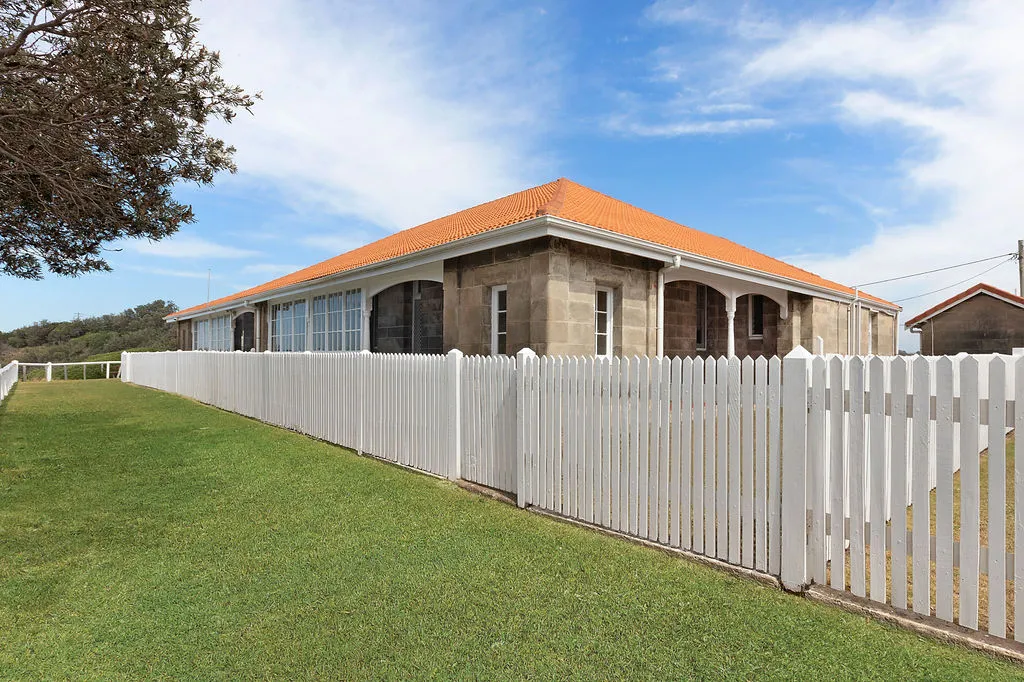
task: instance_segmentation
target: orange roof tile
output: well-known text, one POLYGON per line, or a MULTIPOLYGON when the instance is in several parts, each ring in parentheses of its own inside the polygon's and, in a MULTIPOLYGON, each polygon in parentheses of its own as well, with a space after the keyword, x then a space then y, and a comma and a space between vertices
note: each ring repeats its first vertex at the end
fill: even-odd
POLYGON ((985 292, 1005 299, 1020 306, 1024 307, 1024 297, 1019 296, 985 283, 979 283, 959 293, 932 307, 909 320, 905 324, 906 329, 925 320, 942 310, 974 295, 980 292, 985 292))
MULTIPOLYGON (((544 215, 565 219, 674 249, 853 296, 854 290, 725 239, 684 226, 580 185, 564 178, 515 193, 402 231, 316 264, 241 292, 182 310, 168 317, 177 317, 238 300, 246 299, 278 289, 378 263, 544 215)), ((894 304, 863 293, 864 298, 888 305, 894 304)))

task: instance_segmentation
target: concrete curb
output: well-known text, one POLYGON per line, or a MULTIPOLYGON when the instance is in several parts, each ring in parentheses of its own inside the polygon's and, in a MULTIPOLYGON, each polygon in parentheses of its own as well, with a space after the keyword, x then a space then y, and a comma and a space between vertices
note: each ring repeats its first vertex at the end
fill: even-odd
POLYGON ((662 552, 694 563, 716 569, 735 576, 752 580, 771 587, 782 589, 780 580, 773 576, 724 562, 702 555, 695 554, 682 549, 667 546, 641 538, 553 513, 548 511, 530 506, 527 510, 539 515, 544 516, 559 522, 589 530, 596 531, 602 534, 662 552))
POLYGON ((1019 664, 1024 664, 1024 645, 976 631, 932 617, 878 603, 821 585, 812 585, 804 592, 804 596, 810 600, 862 615, 948 643, 962 646, 1012 661, 1019 664))

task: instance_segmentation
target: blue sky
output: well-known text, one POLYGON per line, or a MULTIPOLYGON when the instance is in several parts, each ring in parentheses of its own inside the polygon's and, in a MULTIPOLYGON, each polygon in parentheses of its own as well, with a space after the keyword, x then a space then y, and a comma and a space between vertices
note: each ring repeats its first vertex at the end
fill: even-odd
MULTIPOLYGON (((218 0, 196 4, 205 43, 222 52, 226 77, 264 96, 249 115, 214 130, 237 147, 238 175, 220 177, 212 188, 180 187, 177 195, 193 205, 198 221, 162 243, 133 242, 110 245, 113 272, 32 282, 0 277, 0 330, 37 320, 113 312, 160 297, 187 306, 206 300, 208 270, 213 298, 245 288, 419 222, 562 176, 696 228, 722 235, 850 285, 1012 251, 1024 231, 1019 225, 1024 183, 1024 48, 1018 38, 1024 3, 1010 1, 936 2, 748 2, 673 0, 634 2, 572 0, 519 3, 386 1, 376 3, 218 0)), ((915 296, 978 274, 984 265, 872 288, 890 299, 915 296)), ((982 278, 1013 291, 1017 269, 1008 262, 982 278)), ((950 295, 956 288, 904 302, 906 316, 950 295)))

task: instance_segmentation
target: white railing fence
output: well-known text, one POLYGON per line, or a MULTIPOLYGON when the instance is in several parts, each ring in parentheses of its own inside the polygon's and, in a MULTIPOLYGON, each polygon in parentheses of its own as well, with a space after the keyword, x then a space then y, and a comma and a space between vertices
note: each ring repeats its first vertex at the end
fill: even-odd
POLYGON ((1014 549, 1024 538, 1024 465, 1007 466, 1006 429, 1023 421, 1024 357, 891 358, 811 356, 800 347, 783 360, 538 357, 526 349, 513 358, 394 355, 359 353, 261 353, 176 352, 124 354, 122 380, 170 391, 441 476, 465 479, 516 494, 520 503, 779 577, 788 590, 816 583, 1004 637, 1024 635, 1013 628, 1015 605, 1024 603, 1024 562, 1014 562, 1014 549))
POLYGON ((18 362, 22 380, 26 380, 31 368, 39 368, 45 370, 44 377, 47 382, 61 378, 61 370, 63 375, 63 380, 89 379, 89 368, 96 368, 96 378, 111 379, 112 365, 121 365, 121 360, 112 360, 110 361, 88 361, 57 363, 50 362, 44 363, 18 362), (73 370, 69 378, 69 368, 73 370))
POLYGON ((0 403, 2 403, 18 380, 18 368, 19 362, 13 361, 4 366, 0 371, 0 403))

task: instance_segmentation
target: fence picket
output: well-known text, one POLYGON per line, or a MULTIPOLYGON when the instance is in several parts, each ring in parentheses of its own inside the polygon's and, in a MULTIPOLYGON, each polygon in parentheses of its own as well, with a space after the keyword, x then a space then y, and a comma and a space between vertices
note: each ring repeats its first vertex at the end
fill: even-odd
POLYGON ((908 426, 906 397, 907 393, 909 361, 901 357, 895 357, 890 366, 890 379, 892 399, 892 416, 890 422, 891 517, 891 603, 894 607, 903 609, 907 608, 907 546, 906 539, 908 467, 908 450, 907 446, 908 426))
POLYGON ((935 609, 937 618, 953 622, 953 406, 953 363, 949 357, 941 357, 936 364, 936 479, 936 523, 935 532, 936 540, 935 609))
POLYGON ((740 418, 740 373, 741 365, 738 357, 728 358, 727 372, 728 458, 727 470, 728 476, 728 561, 737 566, 741 561, 741 531, 740 524, 741 510, 740 497, 741 493, 740 418))
POLYGON ((781 359, 774 357, 769 361, 768 388, 768 494, 767 502, 768 514, 768 534, 769 544, 768 571, 774 575, 779 575, 781 563, 781 506, 782 502, 780 480, 781 464, 781 359))
POLYGON ((826 535, 825 520, 826 506, 825 502, 828 483, 825 473, 828 454, 825 446, 826 410, 825 400, 826 378, 826 363, 823 357, 815 357, 811 363, 811 392, 808 417, 806 498, 811 514, 811 522, 809 530, 808 569, 810 578, 816 582, 826 583, 826 535))
POLYGON ((1006 491, 1006 448, 1005 429, 1001 427, 1005 422, 1005 361, 1000 357, 995 357, 989 362, 988 445, 988 594, 988 633, 1000 637, 1006 636, 1006 538, 1005 519, 1006 491))
MULTIPOLYGON (((1014 637, 1017 642, 1024 642, 1024 624, 1018 626, 1019 621, 1015 616, 1024 612, 1024 560, 1016 559, 1016 554, 1021 552, 1020 548, 1024 546, 1024 465, 1019 457, 1014 456, 1014 552, 1015 556, 1014 567, 1014 637)), ((1015 438, 1024 433, 1024 358, 1017 357, 1014 363, 1015 401, 1015 438)))
POLYGON ((658 524, 658 543, 669 544, 669 503, 671 474, 670 469, 671 420, 673 415, 678 409, 678 404, 671 404, 671 391, 673 386, 671 361, 667 358, 660 358, 661 370, 661 383, 660 400, 661 408, 659 454, 659 477, 657 483, 659 487, 658 524))
POLYGON ((681 440, 682 423, 684 413, 682 404, 683 388, 682 383, 683 361, 677 356, 671 360, 670 397, 671 407, 670 428, 670 440, 669 523, 670 527, 669 544, 674 547, 682 547, 682 523, 683 515, 680 507, 681 503, 681 479, 683 468, 681 459, 684 451, 681 440))
POLYGON ((768 382, 768 360, 761 356, 754 363, 754 423, 755 445, 754 449, 756 482, 755 487, 754 517, 755 543, 755 569, 762 572, 768 570, 768 474, 767 470, 768 412, 767 386, 768 382))
POLYGON ((848 455, 849 477, 848 495, 850 527, 849 534, 850 589, 856 596, 865 597, 865 540, 864 536, 865 518, 864 492, 865 480, 865 459, 864 360, 859 357, 853 357, 848 364, 850 393, 848 455))
POLYGON ((705 363, 704 408, 704 518, 704 541, 705 553, 710 556, 716 556, 716 531, 717 527, 715 486, 716 482, 716 429, 716 379, 717 365, 714 359, 709 358, 705 363))
POLYGON ((748 356, 743 359, 741 369, 741 443, 742 447, 741 500, 741 520, 742 538, 741 557, 743 567, 754 569, 754 413, 754 360, 748 356))
MULTIPOLYGON (((914 400, 912 432, 913 441, 912 456, 912 512, 913 568, 912 572, 913 604, 914 612, 930 616, 930 508, 929 463, 928 458, 930 445, 929 400, 914 400)), ((930 395, 930 364, 927 358, 919 357, 913 362, 913 384, 915 397, 930 395)))
POLYGON ((692 416, 691 422, 692 434, 692 476, 689 483, 691 490, 692 548, 696 553, 704 553, 704 501, 703 492, 704 470, 704 440, 703 436, 704 412, 704 380, 705 370, 703 358, 695 357, 692 363, 692 389, 691 394, 692 416))
POLYGON ((656 540, 658 532, 658 520, 657 516, 660 505, 660 488, 658 484, 660 460, 659 450, 661 421, 661 366, 660 359, 655 358, 650 361, 650 393, 647 403, 650 407, 647 424, 642 437, 646 436, 649 442, 648 457, 648 474, 646 482, 648 490, 649 518, 649 525, 648 532, 643 535, 649 539, 656 540))
POLYGON ((879 603, 886 603, 886 548, 885 537, 886 515, 885 511, 887 495, 886 483, 887 477, 885 458, 886 454, 885 386, 885 366, 882 358, 874 357, 869 362, 869 383, 870 389, 869 410, 868 471, 867 476, 869 499, 869 511, 868 518, 870 525, 869 550, 870 554, 870 598, 879 603))

